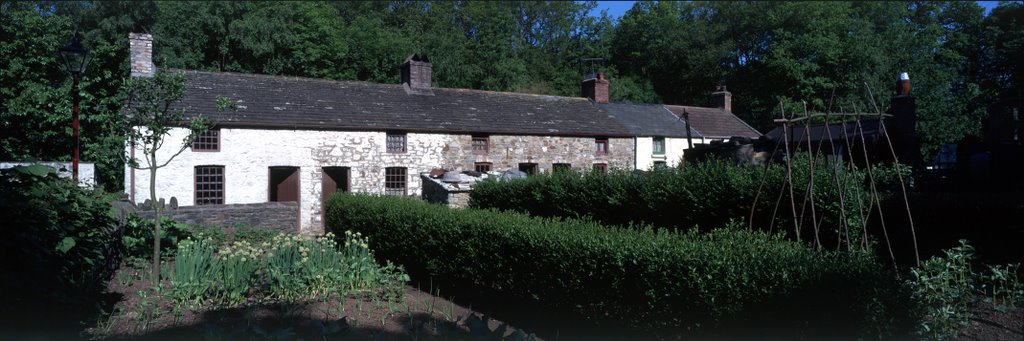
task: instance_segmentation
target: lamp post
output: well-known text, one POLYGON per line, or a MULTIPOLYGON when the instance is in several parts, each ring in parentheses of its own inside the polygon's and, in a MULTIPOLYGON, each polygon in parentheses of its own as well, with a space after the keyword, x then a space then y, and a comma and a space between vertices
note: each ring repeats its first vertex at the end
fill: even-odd
POLYGON ((82 46, 80 37, 76 34, 72 39, 69 44, 59 47, 58 50, 65 64, 66 70, 73 78, 72 96, 73 98, 73 118, 72 127, 75 146, 72 156, 72 166, 73 180, 77 185, 78 179, 79 147, 79 82, 81 77, 85 72, 91 57, 87 50, 82 46))

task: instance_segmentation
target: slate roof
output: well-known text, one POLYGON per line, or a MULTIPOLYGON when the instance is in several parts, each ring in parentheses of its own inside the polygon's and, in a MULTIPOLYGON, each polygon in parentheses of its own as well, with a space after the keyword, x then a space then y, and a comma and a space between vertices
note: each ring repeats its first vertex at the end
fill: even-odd
POLYGON ((761 133, 743 121, 733 114, 717 108, 696 107, 688 106, 666 105, 665 107, 677 116, 682 117, 685 110, 689 115, 691 127, 701 133, 704 137, 713 139, 722 138, 729 138, 735 136, 741 136, 755 139, 760 137, 761 133))
POLYGON ((580 136, 630 137, 632 133, 609 113, 595 106, 589 99, 579 98, 457 89, 433 88, 434 95, 408 95, 401 85, 234 73, 174 70, 186 74, 186 90, 182 102, 188 115, 203 114, 222 127, 262 127, 292 129, 338 130, 392 130, 414 132, 580 136), (216 112, 216 99, 220 95, 237 102, 237 112, 216 112))
MULTIPOLYGON (((790 133, 789 143, 806 143, 808 136, 808 129, 811 142, 827 141, 830 135, 833 140, 840 141, 843 139, 856 139, 856 141, 851 140, 850 142, 859 142, 860 136, 859 134, 861 129, 866 138, 877 135, 884 130, 878 119, 861 120, 861 128, 858 129, 855 122, 847 122, 844 129, 843 123, 835 123, 829 124, 827 130, 825 124, 811 124, 809 127, 800 123, 795 123, 789 127, 790 133)), ((782 138, 783 128, 780 126, 765 134, 766 137, 777 142, 783 142, 782 138)))
MULTIPOLYGON (((609 112, 620 122, 636 136, 650 137, 655 136, 684 138, 687 136, 685 122, 661 105, 620 103, 599 104, 600 108, 609 112)), ((700 134, 691 127, 691 137, 700 138, 700 134)))

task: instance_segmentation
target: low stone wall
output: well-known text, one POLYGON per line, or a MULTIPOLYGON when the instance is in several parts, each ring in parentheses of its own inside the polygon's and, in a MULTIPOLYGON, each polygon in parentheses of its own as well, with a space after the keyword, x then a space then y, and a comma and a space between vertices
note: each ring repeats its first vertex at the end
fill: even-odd
MULTIPOLYGON (((179 222, 192 225, 230 227, 243 226, 267 229, 291 233, 299 233, 298 202, 267 202, 266 203, 215 205, 191 206, 183 206, 176 209, 166 208, 161 214, 179 222)), ((152 218, 154 212, 140 210, 136 212, 140 217, 152 218)))
POLYGON ((421 174, 422 188, 422 199, 428 202, 443 204, 455 208, 462 208, 467 206, 469 201, 469 195, 470 189, 465 189, 451 190, 446 188, 438 181, 429 177, 426 173, 421 174))

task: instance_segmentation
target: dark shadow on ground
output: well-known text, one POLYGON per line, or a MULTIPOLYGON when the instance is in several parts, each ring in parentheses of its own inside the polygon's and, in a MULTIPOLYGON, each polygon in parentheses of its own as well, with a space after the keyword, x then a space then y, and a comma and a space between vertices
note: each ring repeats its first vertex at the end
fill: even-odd
POLYGON ((506 293, 456 280, 448 279, 439 279, 414 275, 412 286, 436 294, 440 292, 442 297, 457 304, 533 334, 545 340, 621 340, 658 338, 650 331, 632 329, 620 324, 607 321, 598 322, 587 319, 572 311, 549 306, 537 301, 512 296, 506 293))
MULTIPOLYGON (((759 302, 713 327, 706 325, 690 330, 681 328, 669 329, 655 329, 634 327, 613 319, 621 319, 614 310, 607 312, 610 319, 598 321, 585 318, 576 312, 546 305, 536 301, 512 296, 506 293, 458 281, 427 278, 424 282, 421 276, 415 276, 413 285, 425 291, 440 292, 444 298, 483 314, 534 334, 538 337, 547 340, 647 340, 670 339, 723 340, 834 340, 857 339, 865 326, 857 325, 851 321, 863 321, 863 311, 847 311, 845 307, 862 306, 853 295, 845 297, 848 301, 837 302, 833 293, 811 288, 774 299, 770 302, 759 302)), ((897 333, 904 335, 913 328, 910 320, 902 322, 897 333)), ((827 288, 840 287, 826 284, 827 288)))

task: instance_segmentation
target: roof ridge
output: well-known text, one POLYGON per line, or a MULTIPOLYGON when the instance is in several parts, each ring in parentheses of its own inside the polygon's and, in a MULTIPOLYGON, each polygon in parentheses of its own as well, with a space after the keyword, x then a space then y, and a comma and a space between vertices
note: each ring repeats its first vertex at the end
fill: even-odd
POLYGON ((512 95, 520 96, 541 97, 547 97, 567 99, 574 100, 589 101, 589 98, 582 97, 566 96, 555 95, 537 94, 530 93, 510 92, 501 91, 485 90, 476 89, 458 88, 433 88, 433 90, 444 90, 451 91, 468 92, 487 93, 491 94, 512 95))
POLYGON ((182 71, 180 72, 191 73, 216 75, 218 74, 229 75, 246 76, 262 78, 268 78, 292 80, 305 80, 326 83, 356 83, 374 85, 391 86, 400 87, 402 84, 381 83, 353 80, 338 80, 322 78, 317 78, 301 76, 279 75, 273 75, 254 73, 247 73, 224 71, 209 71, 203 70, 181 69, 170 68, 167 70, 182 71))
POLYGON ((715 107, 702 107, 698 106, 678 105, 674 105, 664 104, 662 105, 666 107, 687 108, 695 108, 699 109, 716 110, 734 115, 735 116, 732 112, 726 111, 723 109, 715 107))
MULTIPOLYGON (((179 71, 187 73, 198 73, 214 75, 218 74, 277 79, 306 81, 310 81, 326 83, 338 83, 359 84, 375 86, 402 87, 402 84, 382 83, 354 80, 339 80, 301 76, 279 75, 273 75, 254 73, 245 73, 225 71, 211 71, 186 69, 168 68, 169 71, 179 71)), ((506 95, 541 97, 548 97, 582 101, 590 99, 583 97, 565 96, 514 92, 486 90, 462 88, 451 88, 435 87, 431 89, 433 90, 471 92, 506 95)))

